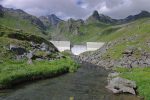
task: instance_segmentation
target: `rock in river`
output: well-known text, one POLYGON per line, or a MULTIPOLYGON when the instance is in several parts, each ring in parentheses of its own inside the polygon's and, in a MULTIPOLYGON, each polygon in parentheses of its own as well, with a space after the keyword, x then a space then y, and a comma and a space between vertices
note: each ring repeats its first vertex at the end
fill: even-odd
POLYGON ((110 90, 114 93, 116 94, 117 93, 130 93, 136 95, 135 89, 136 87, 136 83, 133 81, 128 80, 120 77, 115 77, 117 78, 113 78, 109 80, 108 81, 108 86, 105 87, 110 90))

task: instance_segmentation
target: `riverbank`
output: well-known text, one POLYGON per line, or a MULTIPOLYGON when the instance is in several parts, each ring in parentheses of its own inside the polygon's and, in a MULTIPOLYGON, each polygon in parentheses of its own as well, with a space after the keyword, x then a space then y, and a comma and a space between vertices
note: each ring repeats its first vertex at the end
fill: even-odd
POLYGON ((127 94, 120 94, 118 95, 114 94, 106 89, 105 86, 107 83, 107 78, 109 71, 95 65, 87 63, 81 63, 80 65, 81 67, 74 73, 69 73, 62 75, 58 77, 53 78, 44 80, 40 80, 38 81, 25 84, 23 84, 14 88, 4 91, 6 90, 1 91, 0 94, 0 100, 68 100, 72 99, 77 100, 140 100, 140 99, 133 95, 127 94))
POLYGON ((138 93, 139 96, 144 97, 144 100, 150 100, 150 94, 149 96, 150 90, 150 73, 149 75, 150 71, 150 68, 146 67, 148 68, 131 68, 133 69, 125 68, 117 68, 116 71, 120 73, 120 76, 127 79, 135 81, 138 87, 137 89, 138 93))
POLYGON ((62 58, 57 60, 51 61, 34 61, 33 64, 30 65, 25 62, 27 61, 11 61, 1 62, 0 67, 0 89, 10 88, 16 85, 26 81, 32 81, 41 79, 48 78, 56 76, 63 74, 67 72, 72 72, 76 71, 79 66, 69 57, 65 57, 67 58, 62 58))

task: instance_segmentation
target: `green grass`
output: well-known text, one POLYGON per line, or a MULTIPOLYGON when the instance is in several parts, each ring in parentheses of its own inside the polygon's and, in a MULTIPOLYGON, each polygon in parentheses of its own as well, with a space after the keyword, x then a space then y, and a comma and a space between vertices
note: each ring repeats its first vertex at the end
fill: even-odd
MULTIPOLYGON (((145 19, 138 20, 136 21, 123 26, 121 27, 123 28, 118 28, 120 29, 114 32, 113 30, 113 33, 106 35, 104 35, 98 39, 100 40, 108 42, 111 41, 115 41, 121 39, 121 41, 116 44, 112 47, 105 53, 104 57, 107 57, 109 55, 112 59, 116 59, 116 60, 121 58, 122 56, 122 52, 124 52, 126 48, 127 50, 129 46, 130 47, 134 47, 141 48, 147 51, 148 52, 150 52, 150 49, 148 45, 146 45, 146 42, 150 40, 150 18, 143 18, 145 19), (132 40, 122 40, 125 39, 129 39, 131 36, 132 38, 136 37, 136 36, 138 37, 132 40)), ((135 56, 137 56, 136 54, 135 56)))
POLYGON ((10 15, 6 14, 5 15, 5 16, 0 18, 0 25, 2 25, 17 29, 20 29, 24 31, 25 32, 30 32, 35 35, 41 35, 41 31, 42 30, 38 29, 38 27, 32 24, 31 23, 30 21, 23 19, 19 18, 19 15, 17 18, 17 15, 15 16, 10 15))
POLYGON ((120 72, 121 72, 121 77, 126 78, 130 80, 134 80, 136 83, 138 87, 138 89, 137 89, 139 93, 139 95, 145 98, 145 100, 150 100, 150 94, 149 96, 150 92, 150 68, 135 68, 131 69, 125 68, 117 68, 117 71, 120 72))
POLYGON ((63 29, 61 34, 57 34, 62 36, 64 36, 68 41, 69 39, 72 43, 81 44, 79 43, 84 43, 88 41, 95 42, 99 41, 102 42, 108 42, 116 40, 120 38, 132 36, 139 35, 143 36, 147 34, 148 34, 149 37, 150 33, 149 35, 150 31, 150 18, 142 18, 144 19, 140 19, 126 24, 120 25, 112 25, 101 23, 95 23, 91 24, 83 25, 79 27, 79 32, 81 33, 83 33, 78 35, 66 32, 65 29, 66 29, 65 26, 61 25, 63 26, 61 28, 63 29))
POLYGON ((111 27, 111 25, 109 25, 102 23, 94 23, 92 24, 84 25, 80 27, 79 31, 84 34, 78 35, 74 35, 71 37, 70 37, 72 42, 74 43, 78 43, 78 44, 87 42, 88 41, 95 42, 93 41, 98 41, 97 38, 97 37, 101 36, 103 30, 109 27, 111 27))
POLYGON ((16 84, 17 83, 24 81, 33 80, 37 78, 37 79, 51 77, 61 74, 65 73, 66 72, 73 72, 77 70, 78 66, 71 58, 67 57, 62 59, 49 62, 50 61, 34 61, 32 65, 28 65, 27 62, 23 61, 12 61, 2 62, 0 65, 0 87, 6 88, 16 84))

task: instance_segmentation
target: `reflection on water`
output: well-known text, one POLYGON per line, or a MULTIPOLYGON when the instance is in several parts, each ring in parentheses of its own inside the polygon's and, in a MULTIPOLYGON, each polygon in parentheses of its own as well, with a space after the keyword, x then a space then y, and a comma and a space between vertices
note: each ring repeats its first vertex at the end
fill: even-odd
POLYGON ((75 73, 71 73, 58 77, 51 79, 40 81, 24 85, 17 88, 18 89, 14 89, 7 91, 0 91, 6 93, 0 93, 0 100, 140 100, 134 96, 128 95, 114 95, 106 89, 105 88, 106 83, 107 85, 106 79, 107 75, 107 71, 99 67, 88 64, 83 64, 81 68, 75 73))

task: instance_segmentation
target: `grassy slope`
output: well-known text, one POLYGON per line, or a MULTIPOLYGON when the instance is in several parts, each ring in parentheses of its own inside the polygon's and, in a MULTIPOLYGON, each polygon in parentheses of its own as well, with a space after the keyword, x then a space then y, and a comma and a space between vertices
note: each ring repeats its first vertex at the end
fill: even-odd
MULTIPOLYGON (((12 59, 14 55, 9 49, 9 45, 11 44, 19 46, 27 49, 28 50, 32 50, 30 42, 26 40, 29 35, 30 37, 29 33, 24 33, 24 32, 19 30, 15 30, 15 29, 0 25, 0 88, 6 88, 10 87, 15 84, 25 81, 31 80, 44 78, 51 77, 62 74, 65 72, 72 72, 76 70, 78 66, 77 65, 72 59, 68 57, 53 61, 33 61, 33 64, 31 65, 27 64, 27 60, 25 59, 18 61, 12 59), (23 36, 27 36, 26 38, 22 38, 25 40, 18 40, 16 36, 16 39, 10 38, 7 36, 10 34, 19 34, 23 36)), ((33 41, 36 39, 37 42, 46 41, 46 40, 37 36, 36 35, 34 39, 32 39, 33 41)), ((38 55, 43 55, 43 52, 38 52, 38 55)), ((53 55, 50 56, 53 57, 53 55)), ((56 53, 51 53, 54 54, 56 53)), ((55 55, 54 56, 55 58, 55 55)))
POLYGON ((23 30, 25 32, 32 33, 30 34, 42 36, 44 37, 44 35, 43 35, 41 30, 35 25, 32 24, 29 20, 21 18, 22 17, 18 17, 20 16, 16 14, 17 15, 12 15, 8 13, 5 13, 3 17, 0 17, 0 25, 6 26, 9 27, 20 30, 23 30))
POLYGON ((71 40, 76 43, 78 43, 90 41, 98 41, 97 37, 101 36, 101 32, 105 29, 109 27, 111 27, 111 25, 109 25, 102 23, 96 23, 94 24, 90 24, 79 27, 81 28, 79 29, 81 33, 84 33, 78 36, 76 35, 72 36, 71 40))
MULTIPOLYGON (((87 33, 91 31, 92 35, 88 36, 91 38, 91 41, 96 41, 109 42, 119 40, 121 40, 122 41, 118 43, 109 49, 108 50, 108 51, 102 56, 107 58, 107 56, 111 57, 111 59, 120 59, 122 56, 122 52, 127 48, 131 46, 138 47, 136 48, 141 48, 147 51, 148 52, 150 52, 150 47, 145 43, 149 41, 150 41, 150 18, 144 18, 127 24, 122 25, 110 26, 106 27, 103 29, 99 28, 98 32, 93 30, 95 29, 91 27, 91 29, 87 29, 87 33), (125 38, 127 39, 137 37, 136 36, 138 37, 130 41, 131 40, 126 41, 122 39, 125 38), (95 35, 92 33, 100 33, 99 35, 95 35)), ((150 68, 139 68, 127 69, 121 68, 117 71, 122 73, 121 76, 128 79, 136 81, 138 88, 139 95, 145 97, 146 100, 150 100, 150 94, 149 96, 150 90, 149 86, 150 84, 150 76, 149 71, 150 73, 150 68)), ((139 53, 138 51, 136 56, 140 54, 139 53)), ((138 57, 140 57, 139 55, 138 57)))
POLYGON ((39 79, 44 78, 51 77, 62 74, 66 72, 71 72, 75 71, 78 67, 77 65, 71 58, 67 57, 62 59, 49 62, 50 61, 33 61, 35 62, 31 65, 28 64, 24 61, 12 61, 2 62, 0 65, 0 88, 6 88, 24 81, 39 79))
POLYGON ((85 33, 85 35, 83 37, 87 38, 86 37, 92 38, 89 40, 94 41, 101 41, 108 42, 114 40, 115 40, 121 37, 134 35, 139 34, 145 34, 150 32, 150 18, 143 18, 145 19, 141 19, 134 22, 128 23, 130 24, 118 25, 104 25, 106 24, 89 25, 82 27, 81 28, 81 32, 85 33))
MULTIPOLYGON (((148 52, 150 52, 150 46, 149 48, 147 44, 146 46, 146 42, 150 40, 150 18, 143 18, 145 19, 138 20, 134 22, 128 24, 124 26, 120 29, 117 31, 112 33, 108 36, 104 36, 100 38, 100 40, 109 41, 109 40, 112 41, 122 38, 127 37, 132 37, 139 36, 135 40, 126 42, 126 41, 119 43, 108 50, 104 56, 104 57, 109 54, 112 59, 120 59, 122 57, 122 53, 127 47, 132 46, 144 49, 145 50, 148 52)), ((130 69, 122 68, 118 68, 117 71, 120 72, 121 72, 121 77, 123 77, 132 80, 136 81, 138 88, 139 95, 145 97, 145 100, 150 100, 150 94, 149 96, 150 90, 149 86, 150 84, 150 68, 136 68, 130 69)), ((136 57, 139 54, 138 51, 136 57)))
POLYGON ((89 28, 87 28, 87 34, 90 34, 88 39, 86 35, 82 37, 79 37, 78 40, 84 41, 81 39, 87 38, 85 41, 95 41, 106 42, 121 41, 115 45, 106 52, 103 56, 106 58, 108 57, 108 55, 113 59, 120 59, 122 56, 122 52, 126 49, 131 46, 144 49, 145 50, 148 52, 150 52, 150 48, 149 47, 146 43, 147 42, 150 40, 150 18, 144 18, 127 24, 121 25, 107 26, 102 28, 101 25, 99 28, 97 27, 98 30, 94 31, 93 25, 89 28), (124 39, 128 39, 130 38, 136 38, 133 40, 122 40, 124 39), (98 35, 94 34, 96 33, 100 33, 98 35))
POLYGON ((126 78, 130 80, 132 80, 136 81, 136 83, 138 87, 138 89, 139 95, 145 97, 145 100, 150 100, 150 94, 149 96, 150 90, 150 73, 149 75, 150 71, 150 68, 136 68, 132 69, 122 68, 118 68, 117 71, 120 72, 121 72, 121 77, 126 78))
POLYGON ((124 41, 114 46, 110 49, 108 50, 106 54, 111 56, 114 59, 119 59, 122 55, 122 53, 127 47, 132 46, 144 49, 145 50, 148 52, 150 52, 150 48, 146 45, 146 42, 150 40, 150 18, 144 18, 146 19, 142 19, 128 24, 122 27, 122 28, 115 32, 109 34, 111 35, 107 36, 104 36, 100 38, 100 40, 107 41, 112 41, 123 38, 135 37, 138 36, 135 40, 129 41, 124 41))

